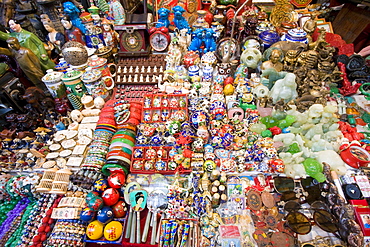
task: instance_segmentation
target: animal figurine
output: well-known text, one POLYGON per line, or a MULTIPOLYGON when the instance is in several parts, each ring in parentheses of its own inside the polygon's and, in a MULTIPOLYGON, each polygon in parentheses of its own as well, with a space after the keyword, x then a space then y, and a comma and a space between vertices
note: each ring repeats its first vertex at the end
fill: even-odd
POLYGON ((79 14, 80 10, 71 2, 68 1, 63 3, 64 13, 69 16, 73 25, 74 26, 78 28, 83 32, 81 33, 86 33, 87 30, 79 17, 79 14))
POLYGON ((164 27, 168 28, 170 24, 170 21, 168 19, 170 12, 171 11, 165 8, 160 8, 158 11, 158 15, 159 17, 157 25, 156 23, 156 28, 159 28, 164 26, 164 27))
POLYGON ((216 40, 216 32, 211 28, 206 28, 205 31, 205 36, 204 40, 205 46, 204 52, 212 52, 216 50, 216 45, 217 47, 216 40))
POLYGON ((185 11, 186 10, 182 7, 177 5, 178 6, 173 7, 174 21, 175 26, 180 30, 183 29, 188 29, 190 28, 188 23, 183 14, 185 11))
POLYGON ((200 29, 196 29, 192 34, 193 38, 189 47, 189 51, 195 51, 202 52, 201 46, 203 41, 204 29, 202 28, 198 28, 200 29))

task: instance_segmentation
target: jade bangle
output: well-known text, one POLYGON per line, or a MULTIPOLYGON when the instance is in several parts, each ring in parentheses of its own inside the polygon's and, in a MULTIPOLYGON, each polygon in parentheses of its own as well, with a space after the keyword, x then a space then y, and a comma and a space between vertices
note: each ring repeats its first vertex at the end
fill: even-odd
POLYGON ((360 91, 367 99, 370 98, 370 93, 366 91, 365 91, 364 87, 366 86, 370 86, 370 84, 368 81, 367 83, 363 83, 360 87, 359 89, 360 91))

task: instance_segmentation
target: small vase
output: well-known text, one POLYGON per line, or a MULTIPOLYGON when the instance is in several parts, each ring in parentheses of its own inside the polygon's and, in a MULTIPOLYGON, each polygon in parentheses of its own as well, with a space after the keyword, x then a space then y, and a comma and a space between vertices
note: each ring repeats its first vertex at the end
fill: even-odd
POLYGON ((227 20, 226 16, 227 6, 223 5, 217 5, 216 8, 216 13, 214 14, 218 15, 223 16, 223 19, 219 22, 223 25, 225 25, 227 20))
POLYGON ((197 28, 209 28, 210 26, 206 20, 205 19, 205 15, 208 13, 204 10, 199 10, 197 11, 198 17, 194 24, 193 25, 193 29, 194 27, 197 28))
POLYGON ((210 25, 208 26, 211 26, 213 19, 213 15, 210 11, 211 3, 210 1, 202 1, 203 9, 204 10, 207 12, 205 16, 204 17, 205 21, 210 25))

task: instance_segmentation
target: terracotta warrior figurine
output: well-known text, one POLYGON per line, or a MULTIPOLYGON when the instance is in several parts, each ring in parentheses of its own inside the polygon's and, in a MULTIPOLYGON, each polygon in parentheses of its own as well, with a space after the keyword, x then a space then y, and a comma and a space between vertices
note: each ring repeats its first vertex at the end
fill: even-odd
POLYGON ((44 74, 41 68, 41 65, 35 54, 29 49, 21 46, 17 38, 11 37, 6 40, 10 49, 0 48, 0 53, 3 54, 14 57, 23 71, 25 73, 29 80, 33 82, 35 86, 43 90, 47 90, 45 86, 40 79, 44 76, 44 74))

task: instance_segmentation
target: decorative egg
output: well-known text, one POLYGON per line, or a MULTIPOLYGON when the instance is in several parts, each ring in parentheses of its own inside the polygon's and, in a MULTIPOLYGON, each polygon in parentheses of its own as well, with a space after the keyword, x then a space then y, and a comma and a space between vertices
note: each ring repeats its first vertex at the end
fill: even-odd
POLYGON ((227 84, 226 86, 225 84, 224 91, 223 89, 225 95, 232 95, 234 93, 234 89, 235 90, 233 85, 231 84, 227 84))
POLYGON ((95 218, 96 214, 96 213, 92 208, 86 207, 84 208, 83 208, 80 214, 80 218, 81 220, 86 222, 90 222, 95 218))
POLYGON ((109 206, 114 205, 118 201, 120 196, 118 191, 116 189, 112 188, 109 188, 105 190, 102 196, 103 200, 105 205, 109 206))
POLYGON ((108 187, 108 181, 105 179, 101 178, 101 179, 96 180, 93 185, 93 191, 100 193, 101 193, 107 189, 108 187))
POLYGON ((126 180, 126 178, 124 174, 120 173, 112 173, 108 178, 108 183, 111 188, 113 188, 118 189, 122 187, 120 186, 123 186, 126 180))
POLYGON ((106 206, 99 210, 97 216, 97 220, 102 223, 105 224, 113 220, 114 214, 112 208, 106 206))
POLYGON ((97 211, 103 207, 103 199, 101 197, 95 196, 97 197, 93 197, 88 203, 88 207, 95 211, 97 211))
POLYGON ((93 198, 98 196, 100 195, 96 192, 89 192, 86 197, 86 202, 88 202, 93 198))
POLYGON ((103 232, 104 226, 102 223, 97 220, 96 220, 92 222, 87 226, 86 233, 87 237, 93 240, 96 240, 102 237, 103 236, 103 232))
POLYGON ((109 241, 114 241, 120 238, 122 234, 123 230, 122 224, 120 222, 116 221, 112 221, 105 226, 104 231, 104 237, 109 241))
POLYGON ((112 208, 114 215, 115 218, 121 218, 125 217, 127 210, 127 209, 126 205, 124 201, 118 201, 117 203, 112 206, 112 208))

